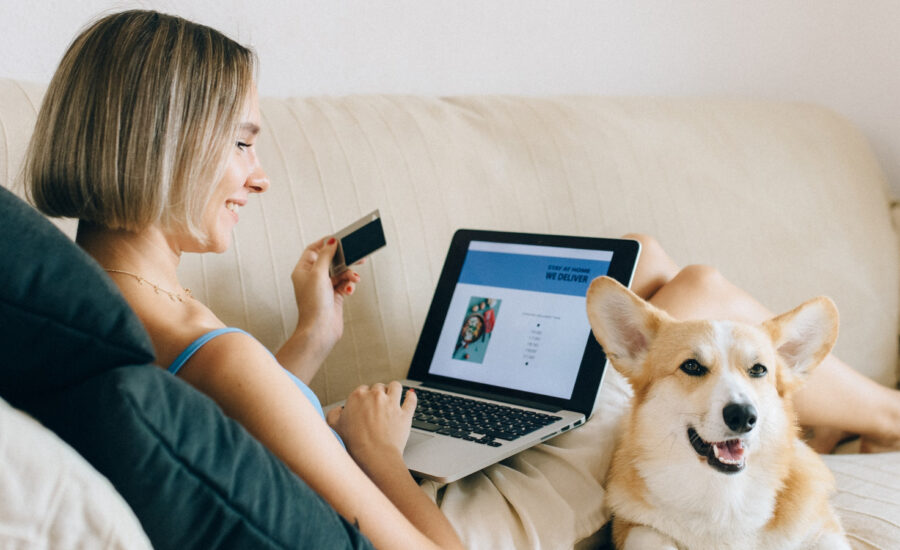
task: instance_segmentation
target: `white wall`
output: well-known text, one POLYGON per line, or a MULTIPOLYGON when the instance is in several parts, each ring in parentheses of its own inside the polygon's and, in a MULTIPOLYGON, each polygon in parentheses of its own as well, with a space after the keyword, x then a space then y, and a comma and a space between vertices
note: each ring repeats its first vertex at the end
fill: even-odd
POLYGON ((891 0, 760 0, 752 2, 709 0, 293 0, 213 0, 181 1, 39 0, 24 2, 0 0, 0 76, 47 81, 64 49, 83 24, 101 12, 137 6, 172 12, 213 26, 256 48, 261 59, 260 90, 265 95, 336 94, 375 92, 441 94, 491 93, 558 94, 727 95, 809 101, 827 105, 855 122, 870 139, 888 175, 895 197, 900 197, 900 4, 891 0))

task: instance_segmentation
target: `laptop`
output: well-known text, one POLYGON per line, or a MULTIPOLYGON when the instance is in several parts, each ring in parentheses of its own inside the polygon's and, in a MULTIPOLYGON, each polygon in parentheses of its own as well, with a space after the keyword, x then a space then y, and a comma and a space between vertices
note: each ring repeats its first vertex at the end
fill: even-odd
POLYGON ((404 385, 415 389, 419 401, 403 457, 413 475, 442 482, 454 481, 583 424, 593 411, 607 365, 602 349, 593 337, 586 314, 586 292, 591 281, 604 274, 630 286, 641 245, 633 240, 531 234, 461 229, 454 234, 404 385))

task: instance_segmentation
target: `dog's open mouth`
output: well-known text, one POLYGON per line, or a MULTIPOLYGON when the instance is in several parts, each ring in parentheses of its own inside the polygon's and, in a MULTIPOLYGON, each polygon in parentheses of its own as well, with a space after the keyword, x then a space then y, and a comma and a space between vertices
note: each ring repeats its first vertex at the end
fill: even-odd
POLYGON ((693 427, 689 427, 687 433, 690 442, 696 452, 707 459, 708 464, 719 471, 726 473, 738 473, 745 467, 745 448, 741 439, 733 439, 717 442, 708 442, 702 439, 693 427))

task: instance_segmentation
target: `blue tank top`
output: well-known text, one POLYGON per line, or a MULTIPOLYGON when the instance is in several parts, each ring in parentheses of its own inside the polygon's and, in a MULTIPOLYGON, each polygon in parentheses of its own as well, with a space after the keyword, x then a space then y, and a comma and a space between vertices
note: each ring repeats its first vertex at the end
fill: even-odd
MULTIPOLYGON (((168 368, 168 371, 174 375, 180 370, 183 366, 201 347, 214 338, 223 334, 230 333, 242 333, 252 337, 253 336, 241 329, 234 327, 223 327, 225 328, 216 329, 201 336, 194 341, 184 350, 183 350, 168 368)), ((285 372, 311 403, 319 414, 324 420, 324 413, 320 401, 310 388, 291 372, 285 369, 285 372)), ((341 444, 343 444, 340 438, 335 431, 335 435, 341 444)))

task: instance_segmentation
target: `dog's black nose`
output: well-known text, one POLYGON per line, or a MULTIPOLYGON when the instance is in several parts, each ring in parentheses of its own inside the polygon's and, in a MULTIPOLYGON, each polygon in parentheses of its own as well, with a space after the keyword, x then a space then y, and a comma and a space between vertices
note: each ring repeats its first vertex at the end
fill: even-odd
POLYGON ((728 427, 736 432, 744 433, 752 430, 756 423, 757 419, 757 413, 754 407, 750 404, 730 403, 723 410, 723 417, 725 422, 728 427))

